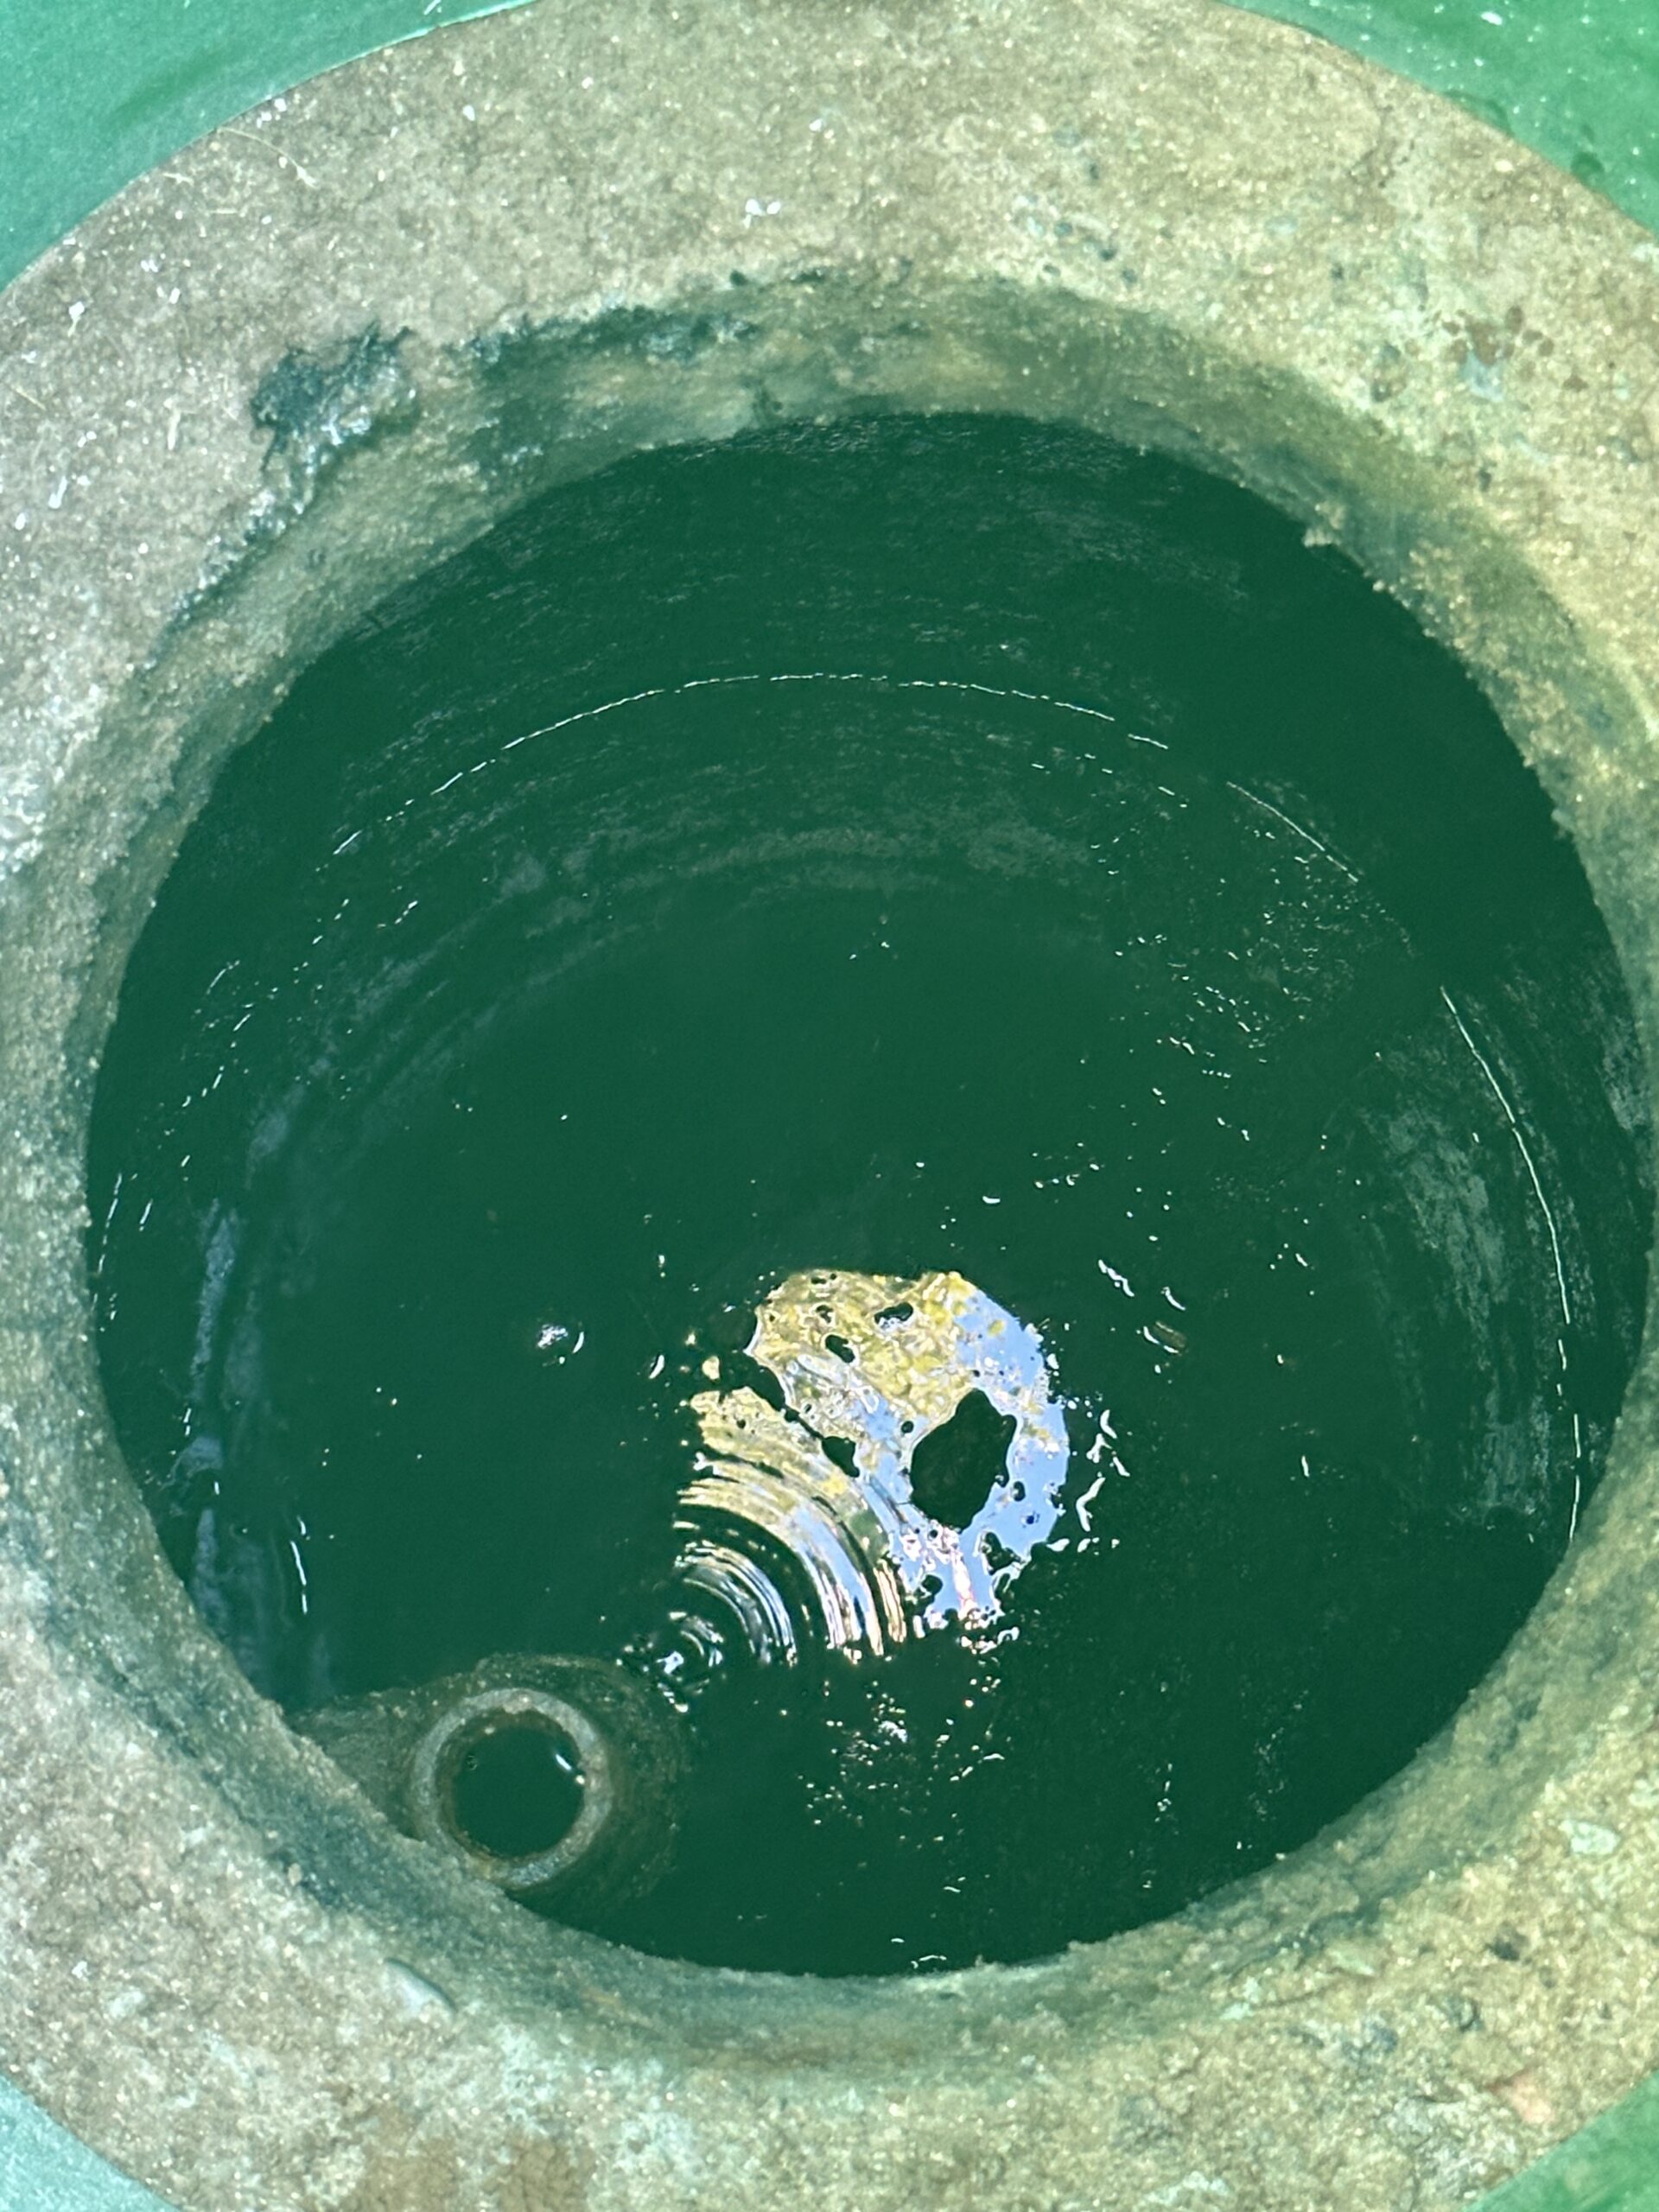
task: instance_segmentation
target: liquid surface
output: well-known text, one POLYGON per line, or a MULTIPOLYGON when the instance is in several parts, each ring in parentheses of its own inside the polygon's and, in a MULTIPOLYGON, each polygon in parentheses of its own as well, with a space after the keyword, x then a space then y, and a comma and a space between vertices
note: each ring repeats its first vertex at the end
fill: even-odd
POLYGON ((567 1739, 543 1726, 524 1723, 499 1726, 480 1738, 461 1758, 453 1782, 454 1814, 461 1833, 481 1849, 502 1859, 526 1858, 550 1851, 574 1827, 582 1808, 582 1782, 578 1756, 567 1739))
MULTIPOLYGON (((1338 557, 1231 487, 1083 435, 1005 421, 895 420, 645 457, 527 509, 323 658, 223 775, 133 957, 93 1117, 92 1253, 106 1382, 119 1433, 178 1573, 258 1686, 292 1707, 462 1669, 486 1651, 646 1649, 672 1604, 712 1401, 757 1384, 756 1320, 796 1278, 961 1282, 1040 1348, 1043 1402, 1065 1428, 1064 1478, 989 1634, 953 1619, 855 1659, 795 1617, 797 1662, 737 1668, 705 1693, 676 1871, 609 1932, 680 1956, 818 1973, 871 1973, 1037 1955, 1166 1912, 1301 1842, 1405 1762, 1497 1656, 1565 1548, 1596 1478, 1637 1340, 1649 1218, 1640 1070, 1613 958, 1575 860, 1488 709, 1461 673, 1338 557)), ((907 1478, 940 1522, 963 1530, 1011 1415, 974 1390, 907 1478)))
MULTIPOLYGON (((693 1539, 682 1553, 678 1573, 709 1598, 723 1599, 757 1656, 794 1663, 802 1656, 798 1626, 825 1649, 879 1659, 914 1637, 945 1629, 980 1640, 1007 1615, 1014 1584, 1035 1553, 1051 1544, 1065 1505, 1071 1454, 1064 1413, 1050 1390, 1052 1362, 1036 1333, 954 1273, 906 1279, 815 1269, 791 1278, 761 1305, 735 1381, 693 1397, 702 1448, 679 1505, 693 1539), (780 1552, 798 1587, 792 1598, 767 1569, 766 1549, 780 1552), (709 1541, 702 1530, 737 1523, 738 1547, 709 1541)), ((720 1381, 722 1363, 710 1359, 704 1372, 720 1381)))

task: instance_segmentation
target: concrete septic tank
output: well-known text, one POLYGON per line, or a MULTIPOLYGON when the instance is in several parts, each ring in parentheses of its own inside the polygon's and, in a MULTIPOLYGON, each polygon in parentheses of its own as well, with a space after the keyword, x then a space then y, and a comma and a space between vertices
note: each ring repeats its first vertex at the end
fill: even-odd
POLYGON ((539 491, 644 448, 876 409, 993 410, 1076 423, 1205 462, 1338 543, 1474 671, 1570 830, 1613 934, 1649 1052, 1659 1039, 1658 635, 1659 245, 1571 180, 1443 101, 1292 30, 1197 0, 961 10, 615 5, 493 16, 350 66, 215 135, 105 207, 0 300, 0 437, 7 459, 0 619, 0 2055, 11 2078, 79 2138, 186 2212, 621 2212, 622 2207, 1098 2208, 1230 2202, 1254 2212, 1452 2206, 1512 2176, 1643 2082, 1659 2060, 1654 1942, 1659 1933, 1659 1352, 1649 1336, 1600 1492, 1534 1618, 1450 1730, 1348 1819, 1287 1862, 1168 1922, 1042 1962, 884 1983, 798 1980, 670 1965, 542 1923, 390 1825, 244 1681, 173 1579, 108 1428, 91 1337, 82 1160, 93 1079, 128 950, 214 769, 315 657, 379 599, 539 491))

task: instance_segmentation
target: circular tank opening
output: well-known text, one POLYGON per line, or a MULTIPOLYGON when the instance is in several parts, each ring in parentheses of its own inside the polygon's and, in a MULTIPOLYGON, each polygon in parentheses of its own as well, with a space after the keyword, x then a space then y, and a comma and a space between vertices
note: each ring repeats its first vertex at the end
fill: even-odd
MULTIPOLYGON (((1579 863, 1488 705, 1462 671, 1346 562, 1253 497, 1174 461, 1011 418, 893 418, 645 454, 531 504, 330 650, 219 777, 133 954, 93 1112, 92 1254, 104 1372, 119 1437, 180 1576, 257 1685, 296 1713, 513 1650, 621 1655, 685 1708, 695 1743, 671 1870, 603 1931, 674 1957, 819 1974, 871 1974, 1034 1957, 1164 1915, 1302 1843, 1406 1762, 1497 1658, 1576 1532, 1636 1351, 1650 1223, 1646 1122, 1630 1009, 1579 863)), ((544 1824, 550 1755, 503 1734, 481 1767, 494 1834, 544 1824)))

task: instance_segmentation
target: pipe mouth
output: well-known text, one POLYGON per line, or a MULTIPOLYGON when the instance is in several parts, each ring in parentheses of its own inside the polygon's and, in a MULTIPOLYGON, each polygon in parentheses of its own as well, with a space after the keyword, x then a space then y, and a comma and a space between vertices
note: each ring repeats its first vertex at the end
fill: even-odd
POLYGON ((411 1817, 419 1835, 459 1856, 469 1868, 521 1899, 550 1898, 571 1880, 601 1841, 615 1813, 613 1750, 599 1725, 569 1700, 526 1687, 477 1692, 443 1711, 417 1743, 411 1757, 409 1785, 411 1817))

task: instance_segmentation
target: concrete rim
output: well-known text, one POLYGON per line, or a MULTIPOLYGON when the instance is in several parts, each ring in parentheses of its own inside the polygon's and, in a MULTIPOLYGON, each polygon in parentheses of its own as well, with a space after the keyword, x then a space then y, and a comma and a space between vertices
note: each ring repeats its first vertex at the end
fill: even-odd
POLYGON ((1209 460, 1340 542, 1472 665, 1555 797, 1610 919, 1650 1052, 1659 1033, 1654 503, 1659 385, 1659 245, 1567 179, 1446 105, 1314 41, 1200 0, 869 10, 610 0, 494 18, 357 64, 262 110, 127 191, 0 299, 0 435, 5 457, 0 684, 0 1063, 10 1140, 0 1153, 0 1536, 1 2056, 11 2075, 83 2137, 192 2212, 749 2205, 999 2207, 1450 2205, 1508 2175, 1628 2089, 1657 2062, 1659 1596, 1659 1351, 1650 1339, 1587 1530, 1512 1651, 1444 1738, 1352 1819, 1287 1864, 1173 1922, 1041 1964, 883 1986, 808 1984, 673 1967, 541 1925, 384 1824, 240 1680, 166 1574, 107 1432, 86 1333, 79 1151, 99 1043, 149 893, 219 760, 305 661, 380 593, 536 490, 643 444, 875 405, 1001 408, 1079 420, 1209 460))

